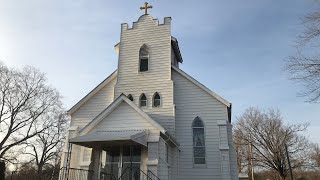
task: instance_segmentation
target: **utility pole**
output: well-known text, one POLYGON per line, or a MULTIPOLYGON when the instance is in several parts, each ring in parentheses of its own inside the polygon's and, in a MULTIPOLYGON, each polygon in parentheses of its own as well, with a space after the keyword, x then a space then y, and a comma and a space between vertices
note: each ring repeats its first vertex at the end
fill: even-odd
POLYGON ((288 163, 290 173, 291 179, 292 180, 294 180, 293 177, 291 165, 288 151, 287 146, 285 143, 285 149, 288 163))

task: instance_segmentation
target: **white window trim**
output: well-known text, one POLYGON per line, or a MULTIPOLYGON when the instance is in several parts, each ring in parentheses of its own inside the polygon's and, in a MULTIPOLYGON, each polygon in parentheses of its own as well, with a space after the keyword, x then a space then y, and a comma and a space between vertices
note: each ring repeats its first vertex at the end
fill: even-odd
POLYGON ((148 99, 145 93, 142 93, 139 98, 139 107, 143 108, 147 108, 148 106, 148 99), (147 105, 143 106, 141 105, 142 103, 140 102, 145 101, 146 103, 145 104, 147 105), (143 95, 146 97, 146 100, 141 100, 141 99, 143 95))
POLYGON ((163 107, 162 106, 162 97, 159 92, 155 92, 152 98, 152 107, 157 108, 163 107), (154 104, 155 99, 155 95, 158 94, 160 98, 159 101, 160 101, 160 105, 158 106, 154 106, 155 102, 154 104))
POLYGON ((142 44, 139 49, 139 58, 138 56, 139 60, 138 71, 140 73, 145 73, 149 72, 150 68, 150 59, 151 49, 149 45, 147 44, 142 44), (147 58, 148 60, 148 70, 146 71, 140 71, 141 60, 142 58, 140 57, 147 58), (144 45, 148 47, 148 55, 146 56, 140 56, 140 51, 141 49, 144 45))

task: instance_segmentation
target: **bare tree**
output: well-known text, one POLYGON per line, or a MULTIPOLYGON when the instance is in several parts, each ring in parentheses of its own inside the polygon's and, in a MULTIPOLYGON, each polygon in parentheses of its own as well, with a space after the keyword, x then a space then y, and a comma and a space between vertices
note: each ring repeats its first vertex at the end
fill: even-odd
POLYGON ((242 133, 239 131, 234 131, 234 141, 237 157, 238 172, 241 173, 250 171, 249 168, 249 161, 249 145, 247 141, 243 139, 242 135, 238 133, 242 133))
POLYGON ((51 119, 51 126, 38 134, 27 143, 29 148, 27 148, 26 154, 32 155, 32 159, 35 163, 37 167, 37 173, 40 180, 41 178, 43 169, 46 165, 50 166, 55 167, 59 160, 60 154, 62 150, 63 144, 66 137, 66 133, 68 122, 67 116, 65 113, 57 112, 56 116, 47 117, 51 119))
POLYGON ((289 169, 285 152, 285 143, 288 147, 289 155, 291 163, 293 169, 301 167, 307 162, 308 158, 306 154, 309 147, 309 143, 305 137, 298 133, 302 131, 306 131, 307 124, 289 125, 284 125, 279 110, 269 110, 268 112, 264 112, 256 108, 248 108, 238 120, 235 126, 235 133, 236 137, 235 140, 240 139, 241 143, 246 142, 245 144, 252 143, 252 156, 255 166, 258 166, 263 169, 272 170, 276 171, 281 179, 286 179, 289 169))
POLYGON ((313 144, 311 150, 311 158, 313 167, 320 168, 320 148, 318 144, 313 144))
POLYGON ((305 29, 303 33, 298 36, 297 45, 297 52, 295 56, 291 56, 287 59, 286 68, 290 75, 290 79, 301 83, 305 86, 305 90, 299 94, 307 97, 307 101, 312 102, 316 102, 320 100, 320 54, 319 50, 320 42, 320 10, 310 14, 304 18, 303 22, 305 29))
POLYGON ((9 160, 8 152, 14 147, 17 147, 28 140, 43 132, 52 125, 50 117, 55 114, 57 110, 61 109, 60 95, 56 90, 48 85, 45 76, 35 68, 30 67, 26 67, 21 70, 10 68, 0 63, 0 159, 9 160))

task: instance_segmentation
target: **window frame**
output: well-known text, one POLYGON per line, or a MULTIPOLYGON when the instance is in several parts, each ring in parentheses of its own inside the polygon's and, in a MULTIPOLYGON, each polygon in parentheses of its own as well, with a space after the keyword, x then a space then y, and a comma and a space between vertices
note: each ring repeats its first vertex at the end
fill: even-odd
POLYGON ((139 98, 139 107, 142 107, 143 108, 148 106, 148 103, 147 105, 148 101, 147 96, 146 97, 145 93, 142 93, 139 98), (141 104, 143 95, 145 98, 145 100, 142 100, 144 101, 145 101, 145 105, 145 106, 140 105, 142 104, 142 102, 141 104))
POLYGON ((139 61, 138 72, 140 73, 144 73, 149 71, 150 67, 150 47, 146 44, 144 44, 140 47, 139 52, 139 61), (143 59, 147 59, 147 70, 143 71, 141 71, 141 60, 143 59), (148 55, 143 55, 142 57, 141 53, 141 49, 143 48, 146 48, 147 54, 148 55))
POLYGON ((152 99, 152 107, 158 108, 162 106, 162 100, 160 99, 162 99, 160 94, 157 92, 155 92, 152 99), (159 100, 159 105, 157 106, 155 106, 155 99, 156 101, 155 96, 158 95, 159 97, 160 98, 156 100, 159 100))
POLYGON ((193 157, 192 158, 193 162, 193 166, 195 167, 199 167, 203 168, 207 167, 207 157, 206 140, 206 133, 205 124, 203 120, 198 116, 195 118, 194 119, 191 124, 192 134, 192 153, 193 157), (195 146, 194 141, 194 129, 203 129, 204 146, 195 146), (204 148, 204 156, 202 157, 195 157, 194 150, 197 147, 204 148), (196 158, 204 158, 204 164, 196 164, 195 161, 196 158), (204 127, 196 127, 195 128, 194 123, 197 120, 201 121, 201 122, 203 126, 204 127))

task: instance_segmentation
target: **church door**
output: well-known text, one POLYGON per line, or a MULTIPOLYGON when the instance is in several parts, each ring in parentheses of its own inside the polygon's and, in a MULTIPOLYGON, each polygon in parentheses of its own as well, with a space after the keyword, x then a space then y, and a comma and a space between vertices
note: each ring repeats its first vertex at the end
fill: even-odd
POLYGON ((141 146, 137 145, 123 145, 125 146, 118 147, 108 148, 108 150, 104 150, 102 151, 101 160, 101 171, 100 175, 102 180, 139 180, 140 178, 141 153, 141 146))

